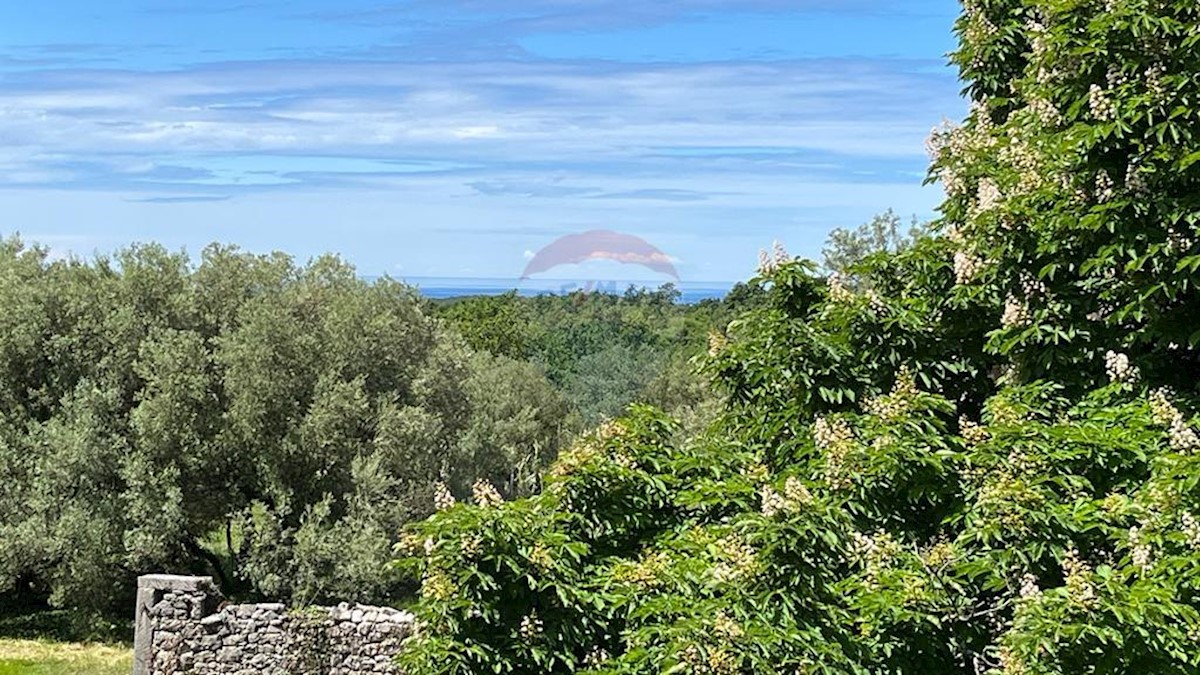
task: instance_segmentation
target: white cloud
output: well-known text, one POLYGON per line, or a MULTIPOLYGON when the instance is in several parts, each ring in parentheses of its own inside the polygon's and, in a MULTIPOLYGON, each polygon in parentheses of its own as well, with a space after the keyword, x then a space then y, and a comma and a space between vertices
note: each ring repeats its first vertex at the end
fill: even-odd
POLYGON ((158 73, 95 72, 83 90, 76 74, 47 72, 33 82, 16 79, 0 93, 0 134, 34 154, 52 153, 91 160, 98 155, 139 155, 164 159, 190 155, 287 153, 351 157, 418 157, 499 164, 553 161, 646 164, 645 155, 674 147, 759 146, 869 158, 922 158, 922 140, 933 122, 958 105, 953 79, 927 75, 903 64, 850 61, 815 61, 767 64, 605 65, 546 63, 247 63, 158 73), (255 101, 255 106, 235 106, 237 101, 255 101))

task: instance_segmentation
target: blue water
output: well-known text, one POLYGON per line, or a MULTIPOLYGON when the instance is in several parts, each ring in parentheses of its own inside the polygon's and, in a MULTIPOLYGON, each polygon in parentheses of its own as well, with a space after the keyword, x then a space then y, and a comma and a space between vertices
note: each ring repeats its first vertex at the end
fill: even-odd
MULTIPOLYGON (((654 290, 663 284, 659 281, 584 281, 557 279, 528 279, 429 277, 409 277, 402 280, 418 289, 423 296, 433 299, 441 299, 477 295, 498 295, 515 290, 520 295, 529 297, 548 294, 563 295, 580 290, 622 295, 629 286, 654 290)), ((731 289, 735 282, 684 282, 674 284, 681 293, 681 303, 693 303, 708 299, 722 299, 731 289)))

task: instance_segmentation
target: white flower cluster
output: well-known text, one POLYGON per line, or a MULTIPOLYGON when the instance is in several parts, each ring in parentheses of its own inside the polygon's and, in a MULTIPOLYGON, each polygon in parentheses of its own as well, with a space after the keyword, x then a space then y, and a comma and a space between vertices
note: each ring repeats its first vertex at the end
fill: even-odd
POLYGON ((1041 22, 1031 19, 1026 23, 1025 28, 1031 43, 1031 51, 1033 58, 1037 59, 1046 55, 1049 51, 1049 47, 1046 37, 1046 28, 1041 22))
POLYGON ((1001 324, 1003 328, 1025 327, 1031 322, 1032 318, 1031 312, 1027 303, 1017 300, 1014 296, 1010 295, 1006 298, 1004 309, 1001 318, 1001 324))
POLYGON ((1182 413, 1176 409, 1171 400, 1175 394, 1170 388, 1159 388, 1150 393, 1149 402, 1153 419, 1158 425, 1169 426, 1178 418, 1182 418, 1182 413))
POLYGON ((873 289, 868 289, 866 296, 868 300, 868 306, 870 310, 877 315, 882 315, 886 313, 888 309, 888 305, 882 296, 873 289))
POLYGON ((1028 273, 1022 273, 1020 279, 1020 284, 1022 295, 1027 298, 1045 299, 1049 294, 1049 289, 1043 281, 1028 273))
POLYGON ((1022 659, 1017 655, 1007 646, 1003 646, 998 651, 999 675, 1026 675, 1030 672, 1022 659))
POLYGON ((879 530, 872 534, 865 534, 857 531, 851 535, 850 550, 851 554, 859 561, 868 564, 872 563, 884 566, 889 565, 901 551, 901 546, 889 532, 879 530))
POLYGON ((1035 600, 1041 597, 1042 591, 1035 576, 1031 574, 1027 573, 1022 577, 1018 595, 1023 599, 1030 600, 1035 600))
POLYGON ((1181 517, 1181 529, 1186 539, 1189 546, 1196 550, 1200 550, 1200 522, 1191 512, 1184 512, 1181 517))
POLYGON ((1095 180, 1094 193, 1098 202, 1103 203, 1111 201, 1115 195, 1115 183, 1109 174, 1106 170, 1102 170, 1097 175, 1095 180))
POLYGON ((1110 98, 1108 92, 1098 84, 1094 84, 1090 87, 1088 100, 1090 112, 1095 119, 1102 122, 1106 122, 1113 121, 1116 116, 1116 107, 1110 98))
POLYGON ((805 484, 797 476, 792 476, 786 479, 784 489, 784 495, 789 504, 793 504, 799 506, 806 506, 811 505, 813 501, 813 497, 805 484))
POLYGON ((1168 250, 1173 253, 1180 253, 1190 250, 1194 245, 1194 240, 1173 227, 1168 227, 1167 232, 1167 239, 1166 241, 1168 250))
POLYGON ((1029 103, 1029 108, 1040 122, 1047 127, 1056 127, 1063 123, 1063 117, 1055 105, 1048 99, 1039 96, 1031 99, 1029 103))
POLYGON ((434 549, 436 544, 432 538, 423 538, 411 533, 402 536, 400 540, 395 547, 397 553, 410 557, 415 557, 423 553, 427 555, 431 554, 434 549))
POLYGON ((615 465, 624 469, 634 469, 637 465, 635 458, 630 454, 623 450, 617 450, 613 452, 611 459, 615 465))
POLYGON ((1140 527, 1134 526, 1129 529, 1128 535, 1129 545, 1131 549, 1131 561, 1136 568, 1143 573, 1147 572, 1153 564, 1153 550, 1152 546, 1143 540, 1140 527))
POLYGON ((878 546, 874 538, 870 535, 859 532, 854 532, 851 537, 850 548, 851 554, 857 558, 865 560, 874 554, 878 550, 878 546))
POLYGON ((966 189, 965 181, 956 168, 948 166, 940 169, 938 173, 938 177, 948 198, 954 198, 964 193, 966 189))
POLYGON ((851 301, 854 297, 854 292, 846 285, 843 277, 839 273, 835 272, 830 274, 827 280, 827 284, 830 301, 836 303, 842 303, 851 301))
POLYGON ((464 534, 460 539, 460 551, 463 557, 467 559, 474 559, 482 552, 483 546, 483 541, 479 534, 464 534))
POLYGON ((885 421, 894 421, 910 411, 915 400, 919 393, 913 373, 907 366, 903 366, 897 371, 893 388, 888 394, 867 400, 863 405, 863 409, 866 414, 878 416, 885 421))
POLYGON ((975 446, 987 441, 991 435, 985 427, 971 420, 964 415, 959 417, 959 423, 960 435, 967 444, 971 446, 975 446))
POLYGON ((1163 80, 1165 73, 1165 69, 1160 65, 1154 65, 1146 70, 1144 77, 1144 81, 1149 92, 1155 101, 1162 101, 1166 92, 1166 86, 1163 80))
POLYGON ((764 516, 768 518, 772 518, 787 508, 787 504, 783 495, 776 491, 769 485, 760 486, 759 492, 761 503, 761 511, 764 516))
POLYGON ((882 571, 891 567, 902 551, 902 545, 893 538, 891 534, 880 530, 871 535, 855 532, 852 536, 850 544, 850 551, 853 561, 863 566, 865 573, 865 584, 872 589, 877 585, 882 571))
POLYGON ((988 178, 984 178, 978 184, 976 207, 979 213, 986 213, 994 209, 999 205, 1003 198, 1003 194, 994 181, 988 178))
POLYGON ((1172 393, 1167 389, 1157 389, 1150 395, 1150 404, 1153 417, 1156 423, 1166 426, 1168 430, 1169 443, 1173 449, 1184 452, 1200 448, 1200 436, 1191 428, 1182 412, 1177 409, 1170 400, 1172 393))
POLYGON ((776 240, 773 243, 773 255, 776 263, 782 263, 790 261, 792 258, 780 241, 776 240))
POLYGON ((718 355, 725 349, 728 344, 728 339, 724 333, 715 330, 708 333, 708 353, 709 357, 714 357, 718 355))
POLYGON ((980 273, 985 269, 986 265, 983 259, 976 254, 963 251, 959 251, 954 254, 954 260, 953 264, 956 282, 959 285, 965 285, 970 283, 975 280, 980 273))
POLYGON ((932 568, 939 568, 951 563, 956 559, 957 554, 953 545, 945 540, 940 540, 925 550, 922 554, 925 564, 932 568))
POLYGON ((1193 450, 1200 446, 1200 437, 1197 436, 1196 432, 1181 419, 1179 419, 1171 425, 1168 431, 1170 444, 1174 448, 1181 451, 1188 451, 1193 450))
POLYGON ((595 668, 610 660, 611 656, 607 650, 599 646, 593 646, 585 657, 584 664, 590 668, 595 668))
POLYGON ((544 630, 544 626, 542 621, 537 615, 536 610, 532 610, 529 614, 522 618, 519 628, 519 632, 522 638, 528 641, 534 640, 541 636, 544 630))
POLYGON ((777 240, 773 242, 772 251, 760 250, 758 271, 760 276, 769 276, 778 270, 779 266, 784 263, 789 262, 792 258, 780 242, 777 240))
POLYGON ((1143 195, 1147 192, 1148 188, 1144 175, 1140 172, 1140 166, 1138 162, 1134 161, 1128 164, 1124 181, 1126 189, 1130 192, 1139 196, 1143 195))
POLYGON ((759 461, 756 460, 744 468, 741 473, 745 477, 750 481, 756 483, 765 481, 769 477, 770 473, 766 466, 759 461))
POLYGON ((1029 194, 1039 189, 1046 181, 1048 172, 1044 167, 1040 156, 1026 139, 1019 137, 1013 137, 1008 144, 999 151, 999 160, 1006 165, 1012 167, 1019 177, 1016 189, 1016 194, 1029 194))
POLYGON ((453 507, 456 503, 456 500, 445 483, 441 481, 437 481, 434 486, 433 499, 435 508, 439 511, 443 511, 453 507))
POLYGON ((799 478, 792 476, 785 481, 784 490, 782 494, 769 485, 764 485, 759 488, 762 514, 768 518, 772 518, 781 513, 798 511, 802 507, 812 505, 813 497, 808 489, 799 478))
POLYGON ((1073 603, 1088 608, 1092 607, 1097 599, 1096 590, 1092 580, 1092 568, 1085 562, 1081 560, 1078 551, 1072 548, 1067 550, 1061 563, 1065 581, 1065 585, 1069 600, 1073 603))
POLYGON ((504 501, 502 497, 495 487, 490 482, 485 479, 480 479, 475 481, 472 487, 473 500, 477 505, 486 507, 499 505, 504 501))
POLYGON ((975 133, 975 141, 981 141, 986 146, 994 143, 991 133, 995 128, 989 108, 988 100, 985 96, 979 100, 973 100, 969 107, 968 118, 975 133))
POLYGON ((1110 90, 1127 84, 1129 80, 1128 76, 1122 71, 1116 63, 1110 65, 1106 73, 1106 80, 1110 90))
POLYGON ((946 230, 946 235, 949 241, 957 246, 965 246, 966 242, 966 234, 962 226, 956 223, 950 225, 946 230))
POLYGON ((685 672, 692 673, 703 673, 707 675, 735 675, 739 670, 738 659, 725 648, 707 648, 707 655, 697 644, 689 644, 682 652, 682 660, 687 669, 685 672))
POLYGON ((769 252, 765 250, 759 250, 759 257, 758 272, 760 276, 769 276, 775 271, 776 267, 772 258, 769 252))
POLYGON ((944 119, 940 125, 932 128, 925 142, 925 147, 931 161, 936 162, 940 161, 947 149, 962 142, 955 137, 962 138, 958 127, 948 119, 944 119))
POLYGON ((713 630, 715 634, 727 640, 737 640, 744 636, 744 631, 741 625, 723 610, 716 614, 714 619, 713 630))
POLYGON ((737 581, 753 575, 756 570, 758 561, 756 551, 742 539, 735 535, 728 535, 717 542, 718 548, 727 558, 713 567, 711 573, 715 582, 722 583, 737 581))
POLYGON ((1116 383, 1134 384, 1140 380, 1140 372, 1130 361, 1128 355, 1109 350, 1105 356, 1105 366, 1107 375, 1110 381, 1116 383))
POLYGON ((821 416, 815 421, 813 431, 814 441, 818 449, 824 453, 825 464, 823 476, 832 489, 842 489, 851 486, 851 478, 848 466, 850 455, 854 451, 856 442, 851 428, 844 420, 836 419, 832 422, 821 416))
POLYGON ((544 571, 552 569, 554 565, 554 558, 543 542, 537 542, 531 549, 527 556, 528 561, 537 568, 544 571))
POLYGON ((663 582, 664 576, 671 566, 671 558, 662 550, 651 553, 644 554, 637 562, 620 566, 615 571, 616 577, 621 581, 638 587, 644 590, 660 586, 663 582))
MULTIPOLYGON (((989 41, 995 36, 997 31, 996 24, 992 23, 982 12, 977 12, 972 14, 968 14, 966 30, 962 40, 969 44, 982 44, 989 41)), ((979 56, 977 55, 973 65, 977 67, 984 65, 984 61, 980 60, 979 56)))
POLYGON ((423 577, 419 594, 424 598, 436 601, 446 601, 453 597, 457 591, 455 584, 445 572, 438 570, 431 570, 423 577))
POLYGON ((968 127, 958 127, 944 121, 941 126, 933 128, 926 142, 926 149, 937 168, 937 177, 942 183, 947 195, 952 198, 965 194, 969 188, 968 183, 961 172, 961 163, 974 152, 993 149, 999 142, 997 135, 993 133, 993 125, 982 103, 975 102, 972 106, 971 118, 972 124, 968 127))

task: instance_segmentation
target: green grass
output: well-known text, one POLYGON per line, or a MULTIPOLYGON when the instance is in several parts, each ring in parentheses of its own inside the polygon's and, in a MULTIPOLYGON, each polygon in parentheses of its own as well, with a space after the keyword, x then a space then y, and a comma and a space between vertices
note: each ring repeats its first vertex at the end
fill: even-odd
POLYGON ((0 639, 0 675, 128 675, 132 670, 132 650, 127 647, 110 645, 54 642, 38 640, 0 639))

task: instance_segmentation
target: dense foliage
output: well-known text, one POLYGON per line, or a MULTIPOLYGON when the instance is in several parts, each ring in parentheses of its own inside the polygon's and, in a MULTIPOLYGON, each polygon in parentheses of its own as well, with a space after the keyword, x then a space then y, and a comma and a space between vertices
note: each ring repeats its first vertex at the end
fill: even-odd
POLYGON ((723 300, 705 300, 692 304, 679 303, 680 293, 670 284, 655 290, 631 288, 622 294, 577 291, 566 295, 547 294, 524 298, 513 292, 502 295, 461 298, 434 305, 434 311, 448 322, 475 349, 530 362, 543 369, 588 427, 620 414, 633 401, 650 401, 678 414, 704 414, 716 400, 704 380, 695 376, 689 361, 703 350, 708 331, 725 326, 741 310, 752 305, 762 296, 751 287, 740 285, 723 300))
POLYGON ((509 496, 528 494, 568 434, 569 406, 538 368, 509 358, 473 352, 426 314, 412 289, 390 280, 366 284, 344 263, 326 257, 300 267, 282 255, 254 256, 215 246, 206 250, 198 264, 154 246, 136 247, 93 263, 54 259, 10 239, 0 246, 0 300, 5 308, 0 329, 0 593, 49 594, 55 604, 126 617, 136 574, 165 571, 216 574, 229 594, 252 592, 300 601, 332 597, 382 600, 400 590, 383 570, 400 525, 431 512, 432 484, 439 479, 465 491, 476 478, 487 478, 509 496))
POLYGON ((502 503, 481 484, 471 505, 441 500, 442 512, 410 529, 399 565, 421 582, 421 633, 401 656, 410 673, 758 673, 969 674, 1200 673, 1200 439, 1195 412, 1200 396, 1199 204, 1195 195, 1200 6, 1185 0, 968 0, 958 28, 963 43, 955 56, 974 106, 965 126, 939 129, 932 138, 933 174, 948 190, 939 233, 896 252, 868 256, 823 279, 781 252, 765 255, 757 282, 767 299, 712 337, 704 369, 729 399, 723 416, 700 438, 681 436, 670 417, 644 407, 582 439, 553 465, 541 495, 502 503))
POLYGON ((829 272, 849 276, 850 270, 874 254, 881 252, 898 253, 911 246, 929 232, 929 224, 920 222, 914 217, 907 231, 902 231, 900 216, 890 209, 855 228, 835 228, 830 234, 822 253, 824 268, 829 272))

